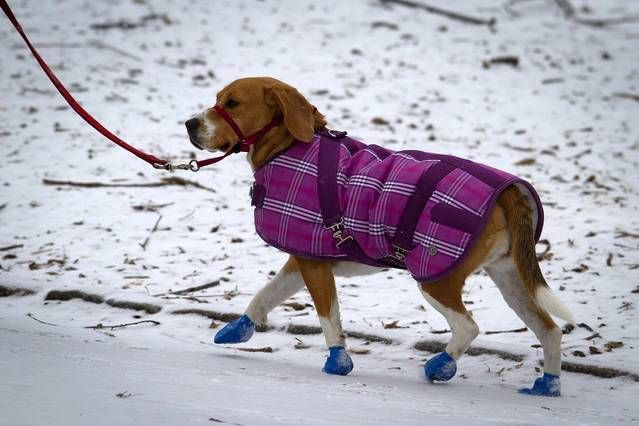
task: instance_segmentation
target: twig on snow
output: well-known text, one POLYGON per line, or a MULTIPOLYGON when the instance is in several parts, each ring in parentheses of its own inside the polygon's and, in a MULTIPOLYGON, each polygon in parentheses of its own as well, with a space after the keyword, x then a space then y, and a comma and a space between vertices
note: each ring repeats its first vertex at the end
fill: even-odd
POLYGON ((408 7, 421 9, 431 13, 447 17, 448 18, 462 22, 475 25, 484 25, 492 27, 496 24, 496 18, 485 19, 469 16, 461 13, 448 10, 433 6, 420 2, 408 0, 379 0, 383 3, 393 3, 408 7))
POLYGON ((108 50, 112 52, 116 53, 122 56, 138 61, 143 61, 140 57, 132 54, 116 47, 108 45, 101 41, 97 40, 90 40, 88 45, 97 49, 108 50))
POLYGON ((581 18, 577 16, 575 9, 570 0, 555 0, 555 4, 562 10, 565 18, 577 23, 594 27, 602 28, 607 26, 628 23, 635 22, 639 22, 639 16, 628 16, 617 18, 595 19, 591 19, 581 18))
POLYGON ((40 320, 31 313, 27 313, 26 315, 32 319, 40 323, 51 326, 57 326, 59 325, 55 324, 40 320))
MULTIPOLYGON (((38 48, 92 48, 100 50, 108 50, 118 54, 137 61, 143 60, 139 57, 116 47, 108 45, 101 41, 97 40, 90 40, 87 44, 77 43, 54 42, 46 43, 38 43, 38 48)), ((12 48, 16 49, 18 48, 22 49, 23 45, 20 43, 16 43, 12 48)))
POLYGON ((157 231, 159 223, 163 217, 162 215, 158 215, 158 217, 153 227, 150 232, 150 235, 146 237, 146 238, 143 243, 139 243, 143 250, 145 251, 150 239, 151 235, 157 231))
POLYGON ((487 331, 483 333, 486 335, 498 334, 509 333, 517 333, 529 331, 528 330, 527 326, 522 328, 515 329, 509 330, 505 330, 487 331))
POLYGON ((639 94, 635 94, 622 92, 616 92, 611 95, 613 96, 619 98, 627 99, 639 102, 639 94))
POLYGON ((105 325, 101 323, 98 324, 94 326, 87 326, 83 328, 90 329, 107 329, 107 328, 112 330, 117 328, 121 328, 133 325, 143 324, 146 323, 150 323, 154 325, 160 325, 160 322, 153 320, 143 320, 139 321, 114 325, 105 325))
POLYGON ((182 290, 172 291, 165 293, 161 293, 153 296, 176 295, 182 295, 198 291, 209 288, 218 286, 220 284, 220 280, 217 280, 201 285, 187 288, 182 290))
POLYGON ((67 186, 85 188, 108 188, 123 187, 127 188, 138 187, 146 187, 148 188, 170 186, 189 186, 215 193, 214 189, 206 187, 197 182, 175 176, 163 178, 159 182, 141 183, 112 183, 90 182, 85 182, 65 181, 49 179, 43 179, 43 184, 53 186, 67 186))
POLYGON ((0 252, 7 251, 20 248, 22 248, 25 246, 22 244, 15 244, 17 245, 12 245, 8 246, 0 247, 0 252))
POLYGON ((235 349, 246 352, 257 352, 272 353, 273 351, 272 347, 268 346, 267 347, 255 348, 235 348, 235 349))

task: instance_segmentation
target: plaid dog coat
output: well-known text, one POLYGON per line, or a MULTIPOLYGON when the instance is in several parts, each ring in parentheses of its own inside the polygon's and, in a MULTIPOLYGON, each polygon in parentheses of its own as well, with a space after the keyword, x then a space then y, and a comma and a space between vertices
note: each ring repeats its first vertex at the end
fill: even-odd
POLYGON ((297 142, 253 172, 255 180, 251 193, 257 232, 266 243, 286 252, 304 257, 328 260, 350 260, 376 266, 408 269, 415 278, 421 281, 430 281, 443 277, 460 263, 479 236, 500 193, 509 185, 516 184, 527 197, 534 212, 535 240, 539 238, 543 222, 543 210, 537 194, 529 183, 508 173, 461 158, 418 151, 393 151, 374 145, 368 145, 346 136, 346 132, 318 131, 310 143, 297 142))

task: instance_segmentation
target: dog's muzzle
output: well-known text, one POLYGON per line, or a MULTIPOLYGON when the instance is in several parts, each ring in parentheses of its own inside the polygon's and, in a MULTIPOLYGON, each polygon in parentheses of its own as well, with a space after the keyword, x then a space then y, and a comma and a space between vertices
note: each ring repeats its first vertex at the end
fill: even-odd
POLYGON ((199 126, 199 119, 197 118, 191 118, 185 122, 185 124, 190 141, 195 147, 201 150, 203 149, 197 142, 197 130, 199 126))

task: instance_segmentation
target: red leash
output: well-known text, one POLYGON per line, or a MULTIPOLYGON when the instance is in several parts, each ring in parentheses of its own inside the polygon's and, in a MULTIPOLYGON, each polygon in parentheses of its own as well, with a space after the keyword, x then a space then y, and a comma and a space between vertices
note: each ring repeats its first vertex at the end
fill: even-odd
POLYGON ((72 108, 79 115, 90 125, 105 137, 134 155, 150 164, 155 168, 169 170, 179 169, 197 171, 202 167, 218 162, 230 155, 242 151, 248 152, 250 146, 256 143, 271 129, 282 123, 282 118, 277 116, 268 124, 257 132, 245 138, 237 125, 222 107, 216 106, 214 108, 236 133, 240 139, 228 152, 221 156, 204 160, 192 160, 188 163, 173 165, 168 161, 142 151, 130 145, 107 129, 82 107, 59 80, 31 43, 9 6, 6 0, 0 0, 0 7, 25 42, 45 73, 63 97, 72 108))

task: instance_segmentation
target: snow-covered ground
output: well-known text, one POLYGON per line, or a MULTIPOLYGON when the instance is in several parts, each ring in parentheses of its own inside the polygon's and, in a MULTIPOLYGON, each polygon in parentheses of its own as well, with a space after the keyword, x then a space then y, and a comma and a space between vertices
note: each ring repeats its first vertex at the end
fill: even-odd
MULTIPOLYGON (((421 367, 430 354, 412 348, 420 340, 446 341, 449 335, 430 333, 448 328, 443 318, 426 304, 406 272, 389 271, 370 277, 338 281, 344 329, 392 338, 392 345, 349 339, 356 368, 347 378, 326 377, 320 371, 326 353, 322 336, 286 334, 287 324, 318 325, 312 306, 278 307, 268 319, 273 328, 240 347, 273 349, 271 354, 212 346, 209 318, 171 315, 181 308, 240 314, 253 295, 282 264, 286 256, 264 245, 254 233, 248 191, 252 178, 247 162, 238 155, 196 174, 175 173, 211 190, 188 186, 85 188, 43 184, 45 180, 123 184, 153 184, 171 175, 155 170, 103 139, 66 107, 6 19, 0 20, 0 286, 34 289, 34 296, 0 298, 0 424, 165 424, 226 422, 243 424, 306 423, 540 423, 606 424, 639 421, 639 383, 629 378, 604 379, 570 372, 564 374, 562 399, 525 398, 514 391, 532 383, 541 353, 531 332, 479 335, 476 345, 526 355, 522 363, 485 355, 462 358, 457 379, 439 387, 424 382, 421 367), (81 301, 43 301, 50 290, 80 290, 114 300, 148 303, 161 307, 160 313, 150 314, 81 301), (217 280, 220 285, 182 297, 161 295, 217 280), (83 329, 96 324, 120 324, 141 320, 160 321, 117 329, 83 329), (396 320, 401 328, 383 328, 396 320)), ((432 2, 474 16, 498 18, 493 31, 402 6, 386 7, 375 1, 153 1, 147 0, 38 2, 14 0, 10 3, 37 47, 86 108, 128 141, 159 156, 183 161, 196 155, 184 134, 183 120, 214 102, 215 92, 236 77, 270 75, 296 86, 328 117, 330 126, 393 149, 411 148, 454 154, 484 162, 528 178, 539 190, 547 217, 539 252, 549 249, 541 265, 550 283, 583 326, 564 336, 563 349, 566 361, 639 373, 637 304, 639 296, 639 49, 639 22, 597 28, 568 21, 551 0, 432 2), (483 63, 504 55, 518 57, 519 66, 483 63)), ((484 274, 476 274, 467 282, 465 299, 482 331, 512 330, 523 326, 484 274)), ((579 16, 591 18, 639 15, 639 5, 620 1, 574 1, 579 16)), ((305 290, 292 301, 311 304, 305 290)))

